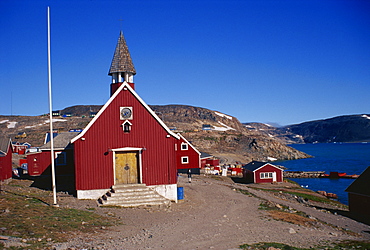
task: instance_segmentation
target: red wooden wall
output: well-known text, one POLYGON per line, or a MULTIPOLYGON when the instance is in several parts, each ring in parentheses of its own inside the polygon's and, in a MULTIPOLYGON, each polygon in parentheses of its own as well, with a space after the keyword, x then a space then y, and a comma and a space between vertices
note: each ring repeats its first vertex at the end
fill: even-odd
POLYGON ((210 158, 212 159, 202 159, 201 162, 201 167, 204 168, 208 163, 211 166, 216 167, 214 166, 219 166, 219 159, 214 159, 210 158))
POLYGON ((31 176, 38 176, 40 175, 48 168, 51 163, 50 158, 50 151, 46 152, 40 152, 27 155, 28 174, 31 176))
POLYGON ((144 148, 142 155, 142 182, 148 185, 173 184, 177 182, 176 156, 175 145, 177 139, 172 136, 167 137, 168 133, 154 118, 129 90, 122 90, 112 101, 100 116, 95 117, 93 125, 89 128, 83 136, 84 140, 79 139, 74 142, 75 156, 76 190, 104 189, 109 188, 114 184, 114 177, 113 154, 112 149, 128 147, 144 148), (125 106, 132 107, 133 111, 133 119, 128 121, 132 124, 130 133, 124 133, 122 126, 123 120, 120 120, 120 108, 125 106))
POLYGON ((186 142, 183 138, 180 138, 180 140, 177 140, 177 149, 176 153, 177 157, 177 169, 183 169, 196 168, 200 168, 200 157, 199 153, 192 148, 190 144, 186 142), (185 164, 182 163, 181 158, 187 156, 189 160, 189 162, 185 164), (184 143, 188 144, 188 149, 186 150, 182 150, 181 145, 184 143))
POLYGON ((9 143, 6 155, 4 156, 0 156, 0 180, 2 181, 7 179, 12 178, 12 152, 11 148, 10 143, 9 143))
MULTIPOLYGON (((39 176, 43 174, 50 174, 50 172, 44 172, 47 171, 51 171, 49 167, 51 166, 51 160, 50 151, 44 151, 40 152, 27 155, 28 174, 31 176, 39 176)), ((56 173, 58 175, 70 175, 74 174, 74 167, 73 150, 66 150, 64 151, 54 151, 54 153, 62 152, 66 152, 66 165, 55 165, 56 173)))

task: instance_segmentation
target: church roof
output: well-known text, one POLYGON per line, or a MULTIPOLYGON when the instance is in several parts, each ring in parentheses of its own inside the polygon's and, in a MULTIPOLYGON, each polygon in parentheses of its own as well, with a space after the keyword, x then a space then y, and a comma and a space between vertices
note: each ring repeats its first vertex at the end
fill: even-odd
POLYGON ((272 164, 268 162, 253 161, 243 166, 243 168, 249 170, 253 172, 264 166, 269 164, 270 165, 278 169, 283 170, 282 168, 272 164))
POLYGON ((0 156, 4 156, 8 154, 8 151, 9 145, 11 142, 10 138, 0 135, 0 156))
MULTIPOLYGON (((67 148, 71 142, 71 140, 79 134, 79 132, 63 132, 54 137, 53 142, 54 149, 59 150, 63 150, 67 148)), ((40 147, 41 150, 50 150, 51 148, 51 143, 50 141, 40 147)))
POLYGON ((112 62, 110 68, 108 75, 112 75, 113 73, 124 72, 132 73, 133 75, 137 74, 133 64, 125 39, 121 30, 120 34, 116 47, 112 62))
POLYGON ((349 193, 353 193, 368 196, 370 196, 370 181, 369 183, 370 177, 370 165, 356 180, 352 182, 352 183, 345 191, 349 193))
POLYGON ((247 169, 251 171, 254 171, 259 168, 267 164, 269 162, 261 162, 257 161, 253 161, 243 166, 243 168, 247 169))
POLYGON ((127 82, 124 82, 115 92, 99 111, 97 114, 89 123, 84 129, 82 129, 84 130, 71 140, 71 143, 73 143, 84 136, 88 130, 92 127, 96 120, 100 119, 99 118, 105 111, 117 96, 125 89, 131 93, 138 101, 142 105, 167 132, 170 135, 177 139, 181 138, 176 134, 171 131, 167 126, 157 115, 141 98, 127 82))

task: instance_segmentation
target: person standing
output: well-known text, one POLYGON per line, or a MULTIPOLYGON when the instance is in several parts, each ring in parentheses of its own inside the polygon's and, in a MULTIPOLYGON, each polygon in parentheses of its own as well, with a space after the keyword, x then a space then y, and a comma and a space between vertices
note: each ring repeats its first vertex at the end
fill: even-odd
POLYGON ((188 182, 191 183, 191 177, 192 179, 191 174, 191 169, 189 168, 187 172, 188 176, 188 182))

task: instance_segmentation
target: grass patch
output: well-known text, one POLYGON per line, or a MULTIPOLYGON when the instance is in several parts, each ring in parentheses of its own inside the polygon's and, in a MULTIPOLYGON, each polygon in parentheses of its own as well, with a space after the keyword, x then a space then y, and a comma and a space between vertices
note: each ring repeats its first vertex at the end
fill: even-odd
POLYGON ((306 226, 310 227, 315 225, 317 222, 316 220, 308 218, 307 217, 300 214, 292 213, 281 211, 272 210, 268 212, 273 219, 286 222, 302 226, 306 226))
POLYGON ((255 195, 246 190, 240 189, 235 189, 236 191, 245 195, 256 197, 255 195))
POLYGON ((266 250, 270 248, 274 248, 284 250, 305 250, 309 248, 299 248, 290 246, 285 244, 272 242, 271 243, 263 242, 262 243, 258 243, 250 245, 248 244, 244 244, 239 246, 239 248, 243 249, 262 250, 266 250))
POLYGON ((296 189, 293 189, 296 191, 291 191, 284 189, 265 189, 261 188, 251 187, 257 190, 261 190, 274 193, 282 193, 289 194, 293 196, 302 197, 300 198, 305 199, 316 202, 330 204, 341 207, 346 208, 347 206, 337 201, 329 199, 323 196, 316 194, 314 191, 306 189, 300 187, 296 189), (299 191, 301 190, 302 192, 299 191))
POLYGON ((321 197, 316 195, 310 194, 299 192, 297 192, 285 191, 285 193, 302 197, 303 199, 307 199, 313 201, 325 203, 336 203, 336 202, 329 199, 325 197, 321 197))
POLYGON ((61 242, 66 241, 73 235, 80 233, 92 233, 99 230, 103 227, 109 226, 114 224, 113 218, 103 217, 89 211, 84 211, 75 209, 57 208, 49 206, 39 199, 16 194, 7 192, 2 192, 0 196, 0 235, 10 236, 25 239, 29 245, 28 249, 38 249, 46 246, 47 242, 61 242))
POLYGON ((351 249, 366 250, 370 249, 370 242, 358 241, 354 241, 346 240, 348 241, 344 241, 337 243, 335 243, 333 247, 331 249, 351 249))
MULTIPOLYGON (((366 250, 370 249, 370 242, 356 241, 340 241, 342 242, 337 242, 330 245, 323 245, 315 246, 314 249, 336 250, 354 249, 361 250, 366 250)), ((271 243, 265 242, 261 242, 263 243, 249 244, 244 244, 239 246, 240 249, 262 250, 266 250, 270 248, 274 248, 284 250, 304 250, 313 249, 311 248, 302 248, 290 246, 286 244, 281 243, 269 242, 271 243)))
POLYGON ((209 175, 210 178, 221 181, 225 181, 224 178, 223 179, 221 175, 209 175))
POLYGON ((265 210, 268 212, 269 216, 273 218, 275 220, 282 221, 298 225, 305 226, 314 226, 317 222, 317 220, 310 218, 303 212, 295 210, 283 205, 275 203, 272 203, 268 201, 265 201, 260 203, 259 208, 261 210, 265 210))
POLYGON ((272 210, 273 209, 272 206, 271 206, 266 202, 261 202, 259 205, 259 209, 262 210, 272 210))

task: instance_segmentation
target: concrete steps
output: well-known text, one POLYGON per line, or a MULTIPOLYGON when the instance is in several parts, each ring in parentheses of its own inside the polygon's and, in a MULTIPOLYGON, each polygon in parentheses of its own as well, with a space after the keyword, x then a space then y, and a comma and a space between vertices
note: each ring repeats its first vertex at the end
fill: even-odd
POLYGON ((128 207, 151 206, 162 206, 166 207, 170 206, 171 201, 158 194, 157 192, 149 188, 144 184, 121 184, 112 186, 111 190, 109 191, 98 200, 101 207, 102 206, 109 206, 128 207))

